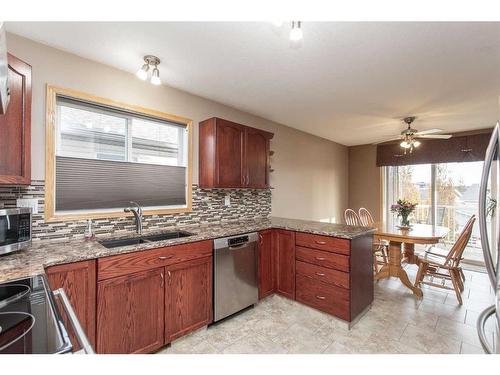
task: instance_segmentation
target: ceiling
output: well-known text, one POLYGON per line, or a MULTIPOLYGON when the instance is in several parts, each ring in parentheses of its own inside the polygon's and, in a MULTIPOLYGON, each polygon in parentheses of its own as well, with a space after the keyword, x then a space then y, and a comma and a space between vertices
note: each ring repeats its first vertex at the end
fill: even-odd
POLYGON ((289 22, 280 27, 264 22, 144 22, 11 22, 6 24, 8 31, 129 72, 134 72, 141 66, 143 54, 155 54, 162 60, 160 67, 162 81, 166 84, 346 145, 371 143, 398 134, 403 128, 400 118, 409 115, 419 116, 413 126, 419 130, 439 128, 447 132, 469 130, 491 127, 500 116, 499 104, 500 90, 500 23, 410 22, 306 22, 302 24, 304 35, 303 44, 298 48, 290 45, 288 38, 289 22))

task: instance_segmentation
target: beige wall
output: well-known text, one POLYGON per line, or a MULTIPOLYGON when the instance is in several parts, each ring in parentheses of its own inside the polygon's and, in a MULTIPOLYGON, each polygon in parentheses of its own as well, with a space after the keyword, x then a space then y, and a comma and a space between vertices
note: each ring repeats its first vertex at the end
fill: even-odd
POLYGON ((347 178, 348 174, 348 152, 346 147, 249 114, 204 98, 166 86, 157 87, 139 80, 132 74, 55 49, 12 34, 8 34, 7 41, 9 51, 33 66, 32 131, 32 179, 44 179, 44 150, 45 94, 46 84, 56 85, 131 104, 138 105, 190 118, 194 123, 194 161, 193 182, 198 183, 198 121, 215 116, 220 117, 276 133, 271 146, 275 153, 272 159, 272 166, 275 171, 270 178, 273 188, 272 215, 279 216, 319 220, 330 219, 341 221, 342 213, 347 204, 348 194, 347 178))
POLYGON ((376 167, 376 145, 362 145, 358 146, 349 147, 349 196, 348 203, 349 207, 357 211, 361 207, 365 207, 370 210, 375 219, 378 220, 381 218, 381 187, 380 168, 376 167))

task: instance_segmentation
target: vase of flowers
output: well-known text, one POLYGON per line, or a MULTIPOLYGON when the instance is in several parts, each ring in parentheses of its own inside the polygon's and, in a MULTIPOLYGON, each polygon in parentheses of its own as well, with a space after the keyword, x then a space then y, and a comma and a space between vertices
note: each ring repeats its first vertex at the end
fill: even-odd
POLYGON ((415 209, 418 204, 405 199, 398 199, 396 204, 391 205, 391 212, 395 213, 401 218, 401 222, 400 227, 403 228, 410 228, 409 216, 415 209))

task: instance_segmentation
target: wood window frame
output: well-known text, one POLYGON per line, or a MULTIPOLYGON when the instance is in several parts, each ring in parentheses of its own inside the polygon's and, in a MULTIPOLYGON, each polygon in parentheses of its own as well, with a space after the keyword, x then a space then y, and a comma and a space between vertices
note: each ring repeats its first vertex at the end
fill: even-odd
POLYGON ((192 184, 193 162, 193 121, 188 118, 121 102, 101 97, 70 89, 47 85, 46 92, 46 116, 45 139, 45 211, 44 209, 45 222, 52 222, 69 221, 89 219, 125 217, 132 216, 132 213, 126 213, 122 211, 113 211, 107 210, 100 212, 92 212, 68 214, 69 213, 57 214, 55 210, 55 167, 56 145, 56 104, 57 96, 61 95, 80 100, 98 104, 156 118, 162 120, 171 121, 185 125, 188 133, 187 145, 188 149, 187 155, 186 200, 186 207, 166 208, 144 209, 144 215, 168 214, 184 213, 192 211, 192 184))

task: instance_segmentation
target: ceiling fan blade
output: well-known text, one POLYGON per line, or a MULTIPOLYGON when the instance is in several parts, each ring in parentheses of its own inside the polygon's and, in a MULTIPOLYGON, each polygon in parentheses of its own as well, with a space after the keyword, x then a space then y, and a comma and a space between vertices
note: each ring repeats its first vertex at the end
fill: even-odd
POLYGON ((416 135, 415 138, 432 139, 448 139, 452 137, 452 135, 448 134, 430 134, 426 135, 416 135))
POLYGON ((403 138, 400 136, 396 136, 398 137, 395 137, 379 141, 372 143, 372 145, 376 145, 379 144, 393 141, 397 140, 401 140, 403 138))
POLYGON ((427 130, 419 131, 414 134, 418 136, 421 135, 425 135, 430 134, 439 133, 443 131, 442 129, 429 129, 427 130))

